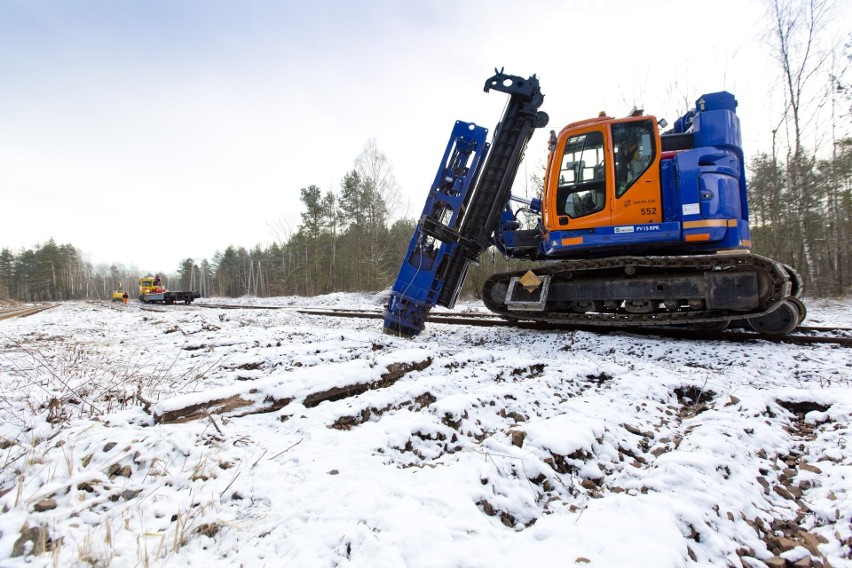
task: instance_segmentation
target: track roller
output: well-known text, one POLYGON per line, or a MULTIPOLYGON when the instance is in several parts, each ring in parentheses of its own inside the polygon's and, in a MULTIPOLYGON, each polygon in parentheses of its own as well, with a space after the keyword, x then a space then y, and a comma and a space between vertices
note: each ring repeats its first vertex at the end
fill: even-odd
POLYGON ((800 320, 800 313, 796 305, 788 299, 781 301, 776 309, 762 316, 751 318, 747 320, 752 329, 760 333, 770 335, 783 335, 788 333, 795 329, 798 325, 800 320))

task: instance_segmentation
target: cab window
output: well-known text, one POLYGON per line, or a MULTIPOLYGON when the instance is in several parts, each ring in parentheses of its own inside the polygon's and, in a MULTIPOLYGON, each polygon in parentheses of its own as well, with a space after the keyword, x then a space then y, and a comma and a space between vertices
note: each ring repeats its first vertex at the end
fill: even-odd
POLYGON ((557 192, 557 214, 578 218, 603 210, 605 202, 605 176, 603 136, 601 132, 594 131, 570 137, 566 142, 560 168, 559 182, 557 192))
POLYGON ((652 120, 645 120, 612 125, 613 151, 615 163, 616 198, 625 194, 641 175, 649 168, 655 157, 654 126, 652 120))

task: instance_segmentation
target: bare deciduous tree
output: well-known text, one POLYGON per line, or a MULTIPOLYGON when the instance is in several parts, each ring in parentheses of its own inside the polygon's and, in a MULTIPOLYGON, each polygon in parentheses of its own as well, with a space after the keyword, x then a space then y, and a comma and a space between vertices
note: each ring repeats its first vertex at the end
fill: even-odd
POLYGON ((820 277, 808 229, 808 213, 813 204, 812 180, 807 177, 808 159, 803 147, 803 130, 813 117, 807 114, 816 112, 819 104, 815 97, 820 93, 813 81, 828 59, 828 52, 819 49, 818 40, 830 12, 830 3, 826 0, 769 0, 773 29, 772 35, 775 52, 781 67, 785 90, 785 106, 788 128, 792 128, 792 136, 788 136, 788 184, 796 203, 799 235, 807 279, 814 294, 819 295, 820 277))

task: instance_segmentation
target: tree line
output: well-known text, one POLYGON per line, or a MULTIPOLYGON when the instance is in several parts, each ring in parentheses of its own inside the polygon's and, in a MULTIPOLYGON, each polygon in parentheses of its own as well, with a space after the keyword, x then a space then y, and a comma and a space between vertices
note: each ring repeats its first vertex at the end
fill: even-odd
POLYGON ((848 293, 852 288, 852 246, 852 139, 849 128, 852 118, 852 90, 847 79, 852 57, 852 34, 846 31, 845 43, 827 37, 827 24, 831 19, 833 6, 829 0, 767 0, 768 37, 780 70, 784 107, 778 125, 772 132, 771 152, 760 152, 750 163, 749 198, 754 251, 794 266, 803 277, 807 293, 813 297, 848 293))
MULTIPOLYGON (((390 163, 371 139, 355 161, 355 167, 345 174, 337 191, 322 191, 316 184, 300 189, 300 199, 304 210, 297 228, 270 245, 256 245, 251 249, 233 246, 216 252, 211 259, 196 260, 188 258, 180 263, 175 273, 162 275, 165 286, 173 290, 197 290, 204 296, 238 297, 243 295, 270 296, 298 295, 309 296, 340 291, 381 290, 393 282, 415 226, 412 219, 392 219, 398 200, 398 188, 390 163)), ((135 297, 135 284, 141 275, 134 267, 127 268, 119 264, 93 266, 72 244, 58 245, 51 238, 47 243, 15 252, 8 248, 0 249, 0 297, 28 302, 111 298, 112 291, 124 286, 135 297)))
POLYGON ((833 155, 827 159, 817 159, 811 154, 802 152, 797 158, 791 155, 780 158, 761 152, 751 161, 749 183, 750 222, 754 252, 795 267, 804 280, 806 292, 809 296, 833 296, 849 293, 852 288, 852 139, 846 138, 837 142, 833 155))
POLYGON ((303 209, 298 227, 275 243, 265 247, 259 245, 250 250, 240 247, 229 247, 221 252, 217 251, 211 260, 197 263, 191 259, 184 260, 178 270, 178 278, 183 289, 195 285, 204 294, 231 297, 246 295, 268 296, 297 295, 310 296, 335 292, 381 290, 393 282, 416 223, 410 219, 393 220, 392 215, 398 201, 398 187, 387 158, 378 148, 374 140, 370 140, 355 161, 355 167, 344 175, 338 191, 328 190, 324 192, 315 184, 300 189, 300 199, 303 209))

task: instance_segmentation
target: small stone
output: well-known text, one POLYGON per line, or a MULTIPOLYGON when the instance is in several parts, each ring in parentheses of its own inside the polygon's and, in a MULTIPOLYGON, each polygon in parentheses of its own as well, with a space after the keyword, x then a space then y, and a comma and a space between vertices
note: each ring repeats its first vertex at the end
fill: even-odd
POLYGON ((809 464, 803 460, 800 460, 798 465, 799 469, 813 473, 818 475, 822 473, 821 469, 815 466, 809 464))
POLYGON ((329 475, 337 475, 339 474, 339 470, 335 469, 333 469, 328 472, 329 475))
POLYGON ((641 430, 629 424, 623 424, 623 426, 626 430, 632 434, 641 436, 642 434, 641 430))
POLYGON ((52 543, 47 529, 43 527, 35 527, 29 528, 25 525, 19 537, 13 545, 11 557, 20 557, 26 555, 33 554, 38 555, 52 548, 52 543), (27 546, 28 542, 32 545, 27 546))
POLYGON ((131 477, 132 471, 129 465, 122 466, 117 463, 110 466, 107 472, 110 477, 131 477))
POLYGON ((789 491, 780 486, 774 486, 773 491, 780 496, 785 499, 792 500, 795 498, 791 495, 789 491))
POLYGON ((799 546, 799 543, 795 540, 788 538, 784 537, 780 537, 777 539, 777 543, 782 552, 787 552, 785 551, 791 550, 799 546))
POLYGON ((524 442, 526 434, 524 431, 518 430, 513 430, 511 433, 511 441, 514 446, 521 448, 524 442))
POLYGON ((121 493, 121 497, 126 501, 128 501, 134 498, 139 495, 142 491, 141 489, 137 490, 133 490, 127 489, 129 490, 125 490, 121 493))
POLYGON ((587 564, 591 562, 588 558, 580 556, 575 559, 575 564, 587 564))
POLYGON ((43 512, 55 509, 57 507, 57 503, 55 499, 51 498, 45 498, 38 501, 33 507, 35 512, 43 512))
POLYGON ((770 568, 786 568, 786 561, 783 557, 775 556, 767 560, 765 560, 765 564, 770 568))
POLYGON ((104 445, 102 452, 108 452, 116 446, 118 444, 115 442, 110 442, 104 445))

